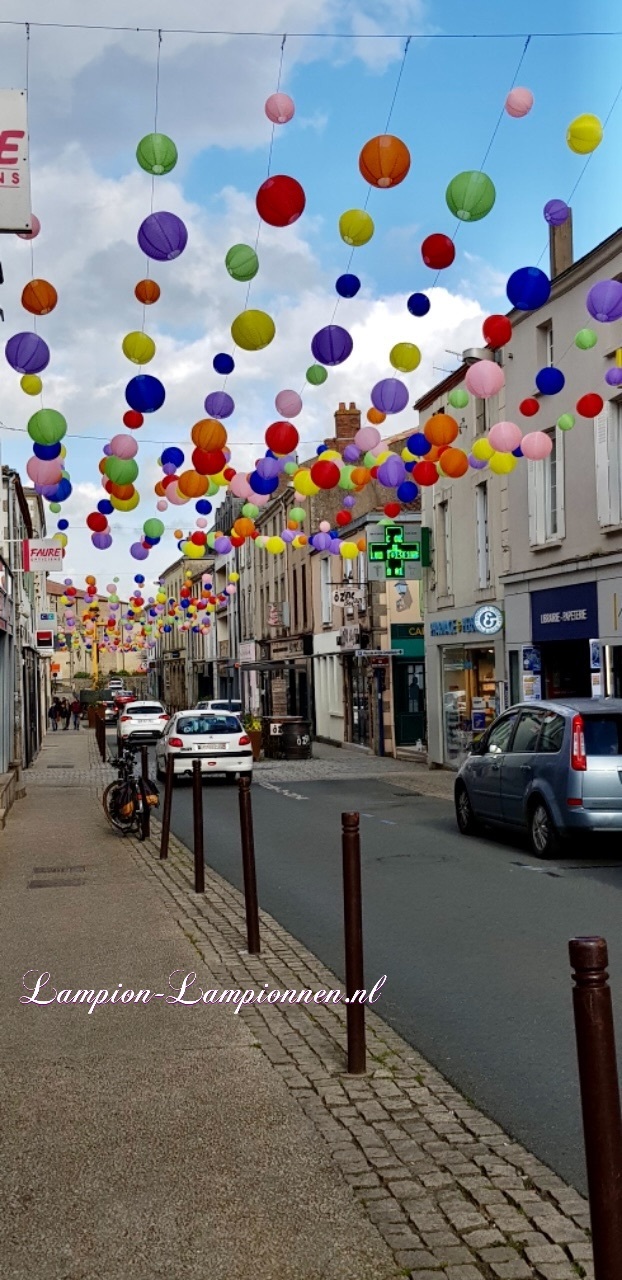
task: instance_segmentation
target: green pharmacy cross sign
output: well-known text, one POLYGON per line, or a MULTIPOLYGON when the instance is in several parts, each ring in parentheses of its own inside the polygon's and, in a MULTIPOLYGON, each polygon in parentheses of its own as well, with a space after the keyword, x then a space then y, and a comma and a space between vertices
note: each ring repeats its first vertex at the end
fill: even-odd
POLYGON ((406 577, 406 566, 408 562, 422 562, 422 542, 404 543, 404 527, 400 525, 389 525, 384 528, 385 539, 383 543, 369 543, 368 548, 368 557, 370 562, 384 562, 386 579, 401 579, 406 577))

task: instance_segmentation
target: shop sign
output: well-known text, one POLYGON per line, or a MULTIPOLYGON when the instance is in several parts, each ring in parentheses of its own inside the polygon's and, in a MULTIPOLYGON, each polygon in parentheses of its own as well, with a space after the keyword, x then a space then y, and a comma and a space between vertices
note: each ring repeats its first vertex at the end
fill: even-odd
POLYGON ((339 636, 339 644, 342 649, 355 649, 360 642, 360 627, 357 625, 348 625, 341 628, 339 636))
POLYGON ((422 559, 422 546, 420 537, 416 542, 408 543, 404 541, 404 526, 395 524, 383 526, 383 542, 368 542, 368 559, 370 566, 376 564, 381 568, 382 576, 386 579, 402 579, 412 576, 416 576, 416 568, 420 570, 422 559), (415 572, 407 574, 406 569, 410 565, 415 572))
POLYGON ((36 646, 41 656, 51 656, 54 652, 54 632, 49 629, 45 630, 37 630, 36 635, 36 646))
POLYGON ((56 633, 58 629, 57 620, 57 614, 54 612, 41 612, 37 614, 37 627, 44 630, 48 629, 56 633))
POLYGON ((532 640, 541 642, 575 639, 589 639, 598 633, 598 610, 596 582, 590 582, 564 587, 531 592, 532 640))
POLYGON ((0 89, 0 232, 24 233, 32 229, 28 151, 27 101, 25 90, 0 89))
POLYGON ((356 587, 346 583, 335 588, 332 595, 332 602, 334 606, 344 608, 357 606, 362 609, 365 601, 365 589, 362 587, 356 587))
POLYGON ((404 650, 401 648, 392 648, 384 650, 360 649, 356 649, 356 656, 360 658, 367 658, 372 659, 380 657, 387 658, 394 656, 404 656, 404 650))
POLYGON ((541 657, 540 652, 537 648, 530 646, 524 646, 522 652, 522 700, 526 702, 540 701, 542 696, 541 689, 541 657))
POLYGON ((495 606, 487 605, 481 607, 473 614, 469 616, 437 620, 430 622, 430 636, 435 637, 467 634, 494 635, 501 631, 503 627, 503 613, 495 606))
POLYGON ((241 664, 250 663, 255 661, 256 651, 256 646, 254 641, 247 641, 239 643, 239 659, 241 664))
POLYGON ((286 658, 302 656, 304 652, 302 638, 278 641, 272 642, 270 648, 270 655, 272 659, 286 658))
POLYGON ((41 572, 62 568, 63 560, 63 547, 57 542, 53 540, 22 540, 22 566, 24 571, 41 572))
POLYGON ((503 629, 503 615, 500 609, 493 605, 486 605, 480 607, 474 615, 474 625, 477 632, 486 636, 498 634, 503 629))
POLYGON ((424 633, 424 624, 422 621, 413 623, 391 624, 391 642, 399 644, 403 647, 404 656, 408 658, 423 658, 425 652, 424 633))

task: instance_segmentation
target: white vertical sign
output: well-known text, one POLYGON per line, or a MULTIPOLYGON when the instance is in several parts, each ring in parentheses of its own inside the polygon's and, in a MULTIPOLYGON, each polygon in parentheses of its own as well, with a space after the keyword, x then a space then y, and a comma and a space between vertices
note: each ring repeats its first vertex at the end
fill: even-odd
POLYGON ((25 90, 0 90, 0 232, 14 232, 21 233, 30 231, 32 226, 28 145, 27 106, 25 90))

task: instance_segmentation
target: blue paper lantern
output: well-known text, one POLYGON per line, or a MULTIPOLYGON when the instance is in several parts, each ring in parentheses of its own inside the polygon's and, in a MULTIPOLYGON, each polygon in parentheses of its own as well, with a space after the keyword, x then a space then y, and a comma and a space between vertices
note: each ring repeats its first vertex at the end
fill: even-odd
POLYGON ((415 292, 408 298, 407 305, 409 312, 416 317, 421 317, 425 315, 429 312, 431 305, 429 298, 424 294, 420 292, 415 292))
POLYGON ((33 452, 36 457, 41 460, 53 460, 59 456, 61 452, 62 446, 61 442, 57 442, 49 445, 35 442, 33 445, 33 452))
POLYGON ((196 502, 195 507, 196 511, 201 515, 208 515, 212 510, 212 504, 206 499, 200 499, 196 502))
POLYGON ((69 521, 63 518, 58 520, 57 525, 59 531, 65 531, 69 526, 69 521))
POLYGON ((102 514, 107 516, 113 513, 114 509, 113 505, 110 501, 106 499, 101 499, 97 504, 97 510, 102 514))
POLYGON ((151 375, 136 375, 127 385, 125 392, 126 401, 131 408, 144 414, 155 412, 161 407, 165 399, 165 388, 159 380, 151 375))
POLYGON ((406 443, 406 447, 410 453, 419 457, 425 456, 432 448, 432 444, 422 432, 414 432, 408 439, 406 443))
POLYGON ((545 273, 537 267, 525 267, 517 270, 509 277, 506 288, 507 296, 512 306, 519 310, 526 311, 532 311, 545 304, 550 296, 551 288, 551 282, 545 273))
POLYGON ((335 287, 337 292, 340 297, 349 298, 356 296, 360 289, 361 285, 360 279, 354 274, 347 273, 342 275, 337 279, 335 287))
POLYGON ((219 353, 214 358, 213 363, 213 367, 216 372, 225 376, 233 372, 235 365, 234 359, 228 353, 219 353))
POLYGON ((535 380, 538 390, 544 395, 554 395, 560 392, 563 388, 565 384, 565 377, 561 370, 553 366, 545 366, 537 374, 535 380))
POLYGON ((262 495, 267 495, 273 492, 278 487, 279 481, 279 476, 269 477, 263 477, 256 470, 250 474, 248 483, 255 493, 262 495))
MULTIPOLYGON (((405 504, 413 502, 416 498, 419 492, 418 487, 412 480, 404 480, 398 487, 396 491, 396 496, 397 500, 405 504)), ((408 463, 405 468, 408 470, 408 463)))
POLYGON ((520 458, 524 456, 522 452, 522 450, 520 446, 519 446, 514 450, 512 452, 512 456, 514 456, 518 458, 520 458))
POLYGON ((171 446, 164 449, 161 456, 161 466, 172 465, 176 468, 180 467, 184 462, 184 454, 182 450, 175 446, 171 446))

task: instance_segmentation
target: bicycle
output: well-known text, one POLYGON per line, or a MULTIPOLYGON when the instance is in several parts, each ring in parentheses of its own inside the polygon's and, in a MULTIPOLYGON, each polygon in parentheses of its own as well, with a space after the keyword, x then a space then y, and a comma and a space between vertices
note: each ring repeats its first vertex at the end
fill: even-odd
POLYGON ((135 751, 126 745, 118 759, 110 758, 110 764, 118 770, 118 778, 107 786, 103 794, 102 801, 105 814, 112 826, 123 834, 137 834, 140 840, 146 837, 148 810, 143 779, 135 777, 135 751))

